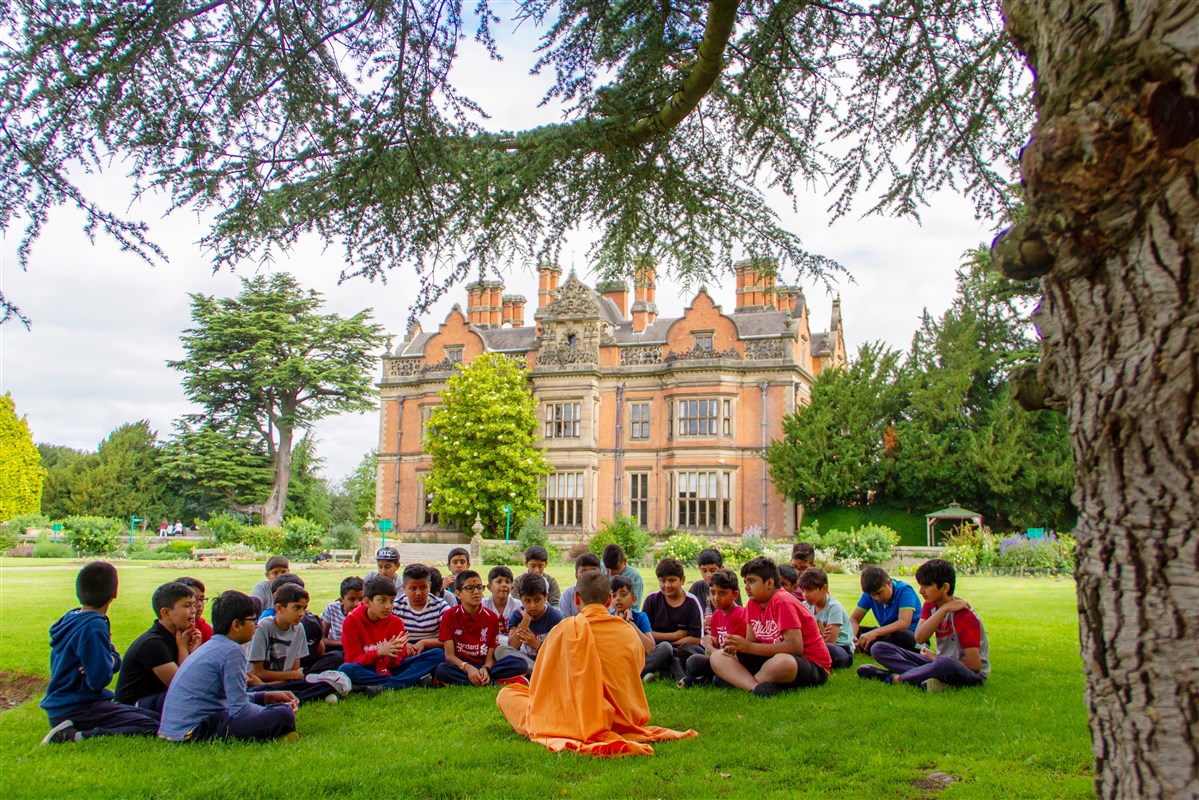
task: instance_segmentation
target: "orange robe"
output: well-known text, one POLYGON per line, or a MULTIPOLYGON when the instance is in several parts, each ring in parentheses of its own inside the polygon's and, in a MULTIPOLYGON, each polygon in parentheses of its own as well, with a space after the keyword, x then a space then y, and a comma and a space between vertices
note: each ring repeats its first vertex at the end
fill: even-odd
POLYGON ((556 625, 540 647, 529 687, 514 685, 504 687, 497 696, 497 705, 516 732, 556 753, 566 749, 593 756, 653 755, 653 748, 645 743, 698 736, 691 730, 682 732, 648 725, 650 714, 640 675, 645 659, 644 647, 627 621, 610 615, 606 607, 594 603, 556 625))

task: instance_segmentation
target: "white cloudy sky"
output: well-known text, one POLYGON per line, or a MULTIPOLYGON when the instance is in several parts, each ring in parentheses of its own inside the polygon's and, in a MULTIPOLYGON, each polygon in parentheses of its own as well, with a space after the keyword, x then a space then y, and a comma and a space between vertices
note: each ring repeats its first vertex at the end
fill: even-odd
MULTIPOLYGON (((82 217, 68 208, 59 209, 34 248, 31 268, 23 273, 15 258, 20 230, 11 230, 0 244, 0 289, 34 321, 30 331, 10 322, 0 327, 0 392, 11 392, 19 414, 26 416, 36 441, 93 449, 117 425, 146 418, 162 437, 170 433, 172 421, 191 410, 176 373, 165 362, 182 356, 178 335, 189 323, 189 293, 234 294, 239 289, 238 275, 212 272, 211 264, 195 244, 204 231, 200 220, 183 212, 163 219, 161 207, 144 202, 130 210, 152 224, 152 236, 169 254, 169 263, 150 267, 102 239, 90 244, 81 231, 82 217)), ((849 268, 853 281, 840 281, 844 323, 851 352, 866 341, 880 340, 905 350, 924 308, 939 315, 954 295, 954 273, 964 251, 991 237, 990 223, 977 221, 968 202, 950 193, 933 196, 920 224, 909 220, 844 218, 828 225, 824 199, 813 193, 794 214, 781 198, 777 206, 809 249, 834 258, 849 268)), ((394 272, 386 285, 358 280, 337 285, 341 250, 311 240, 276 261, 274 268, 293 272, 302 283, 324 293, 328 310, 347 315, 368 307, 397 339, 403 333, 415 285, 403 272, 394 272)), ((467 47, 456 71, 471 95, 483 98, 497 128, 516 129, 550 120, 553 112, 536 108, 546 79, 528 76, 528 48, 505 47, 506 61, 496 65, 474 46, 467 47)), ((316 433, 328 478, 345 475, 378 440, 375 414, 354 414, 319 422, 316 433)), ((831 294, 813 280, 784 274, 783 280, 804 286, 817 331, 827 326, 831 294)), ((129 202, 126 185, 118 170, 85 183, 119 210, 129 202)), ((672 284, 659 280, 658 305, 664 316, 678 315, 690 299, 672 284)), ((507 291, 525 294, 536 307, 536 276, 529 270, 507 276, 507 291)), ((564 259, 586 276, 586 235, 564 250, 564 259)), ((463 294, 453 292, 421 320, 426 329, 436 326, 463 294)), ((720 286, 708 287, 730 310, 734 302, 731 277, 720 286)), ((238 274, 252 274, 257 265, 248 264, 238 274)))

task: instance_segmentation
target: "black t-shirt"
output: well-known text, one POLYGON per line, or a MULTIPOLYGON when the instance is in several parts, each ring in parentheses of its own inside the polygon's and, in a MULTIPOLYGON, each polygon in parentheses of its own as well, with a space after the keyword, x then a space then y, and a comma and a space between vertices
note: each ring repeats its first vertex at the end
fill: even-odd
POLYGON ((694 597, 688 594, 684 596, 684 600, 680 606, 672 607, 661 592, 651 592, 642 606, 642 611, 648 616, 652 632, 671 633, 682 630, 692 637, 699 638, 703 636, 703 616, 701 606, 694 597))
POLYGON ((178 658, 178 647, 174 635, 157 621, 131 644, 124 656, 115 692, 117 702, 132 705, 142 698, 165 692, 168 688, 153 671, 156 667, 176 662, 178 658))
POLYGON ((301 669, 307 670, 322 656, 318 653, 323 637, 323 627, 319 618, 310 612, 306 612, 301 622, 308 645, 308 655, 300 660, 301 669))

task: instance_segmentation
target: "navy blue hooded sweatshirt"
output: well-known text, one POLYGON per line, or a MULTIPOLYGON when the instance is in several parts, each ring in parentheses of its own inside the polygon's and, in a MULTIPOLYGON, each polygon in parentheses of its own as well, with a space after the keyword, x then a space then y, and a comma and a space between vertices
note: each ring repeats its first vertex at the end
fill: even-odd
POLYGON ((77 608, 67 613, 50 628, 51 644, 51 674, 46 695, 40 705, 50 718, 69 716, 72 711, 79 706, 113 698, 113 693, 106 688, 120 667, 121 660, 111 641, 111 629, 109 619, 99 612, 77 608))

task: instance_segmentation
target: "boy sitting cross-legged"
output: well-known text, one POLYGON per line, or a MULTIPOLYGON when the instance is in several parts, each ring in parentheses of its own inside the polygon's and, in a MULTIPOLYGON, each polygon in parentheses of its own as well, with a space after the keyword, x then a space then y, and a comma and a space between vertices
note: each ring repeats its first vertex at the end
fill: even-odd
POLYGON ((364 688, 368 694, 375 694, 384 689, 403 689, 417 685, 423 677, 430 675, 444 659, 442 651, 436 648, 419 651, 411 643, 402 618, 392 613, 396 592, 395 584, 388 578, 377 576, 365 582, 364 601, 345 620, 342 633, 345 661, 339 669, 348 676, 356 687, 364 688))
POLYGON ((667 672, 676 683, 685 677, 684 665, 690 657, 705 652, 700 642, 703 635, 703 611, 699 601, 684 590, 685 572, 681 562, 673 558, 663 558, 655 569, 660 589, 651 593, 645 598, 642 609, 648 618, 651 626, 651 636, 657 644, 647 663, 642 675, 644 681, 652 681, 659 671, 667 672))
POLYGON ((914 652, 917 648, 914 634, 918 625, 921 606, 920 599, 911 586, 901 581, 891 579, 882 567, 868 566, 861 569, 860 582, 863 593, 850 617, 857 648, 860 652, 869 653, 876 642, 884 641, 914 652), (872 612, 877 622, 878 627, 864 627, 859 624, 868 611, 872 612))
POLYGON ((297 740, 295 717, 298 700, 290 691, 264 691, 249 695, 246 686, 246 662, 242 646, 250 642, 256 633, 257 602, 241 592, 226 591, 212 603, 213 638, 193 653, 177 671, 168 689, 158 733, 160 738, 180 742, 191 742, 212 739, 261 740, 283 738, 297 740))
POLYGON ((758 556, 742 566, 741 573, 749 601, 746 605, 748 628, 745 636, 727 635, 722 649, 711 654, 711 669, 721 681, 764 697, 772 696, 786 689, 825 684, 831 665, 831 659, 814 617, 799 600, 779 587, 778 569, 773 560, 758 556))
POLYGON ((625 619, 636 629, 646 654, 646 663, 643 667, 643 673, 649 666, 649 660, 657 645, 651 635, 652 630, 648 617, 644 612, 637 610, 637 599, 636 588, 630 579, 622 575, 611 577, 611 589, 612 601, 610 610, 613 615, 625 619))
POLYGON ((702 641, 706 653, 690 656, 685 664, 686 675, 679 683, 680 688, 686 688, 710 680, 713 675, 710 662, 711 654, 722 650, 728 635, 745 637, 748 625, 746 609, 735 602, 739 599, 738 577, 731 570, 721 569, 713 573, 710 580, 711 596, 716 608, 711 616, 707 634, 702 641))
POLYGON ((549 558, 548 551, 544 546, 535 545, 529 547, 525 552, 524 557, 526 569, 526 573, 540 576, 547 586, 547 601, 549 605, 557 607, 560 601, 561 590, 555 577, 545 573, 549 558))
POLYGON ((885 669, 864 665, 858 669, 859 676, 879 679, 889 683, 916 685, 928 691, 938 691, 945 686, 978 686, 985 681, 990 671, 987 637, 981 621, 966 602, 954 596, 956 573, 952 563, 942 559, 933 559, 922 564, 915 573, 921 596, 925 600, 916 634, 916 641, 923 645, 936 633, 936 654, 924 646, 918 654, 885 642, 877 642, 870 653, 885 669))
POLYGON ((439 637, 441 617, 447 608, 446 604, 437 596, 432 593, 432 569, 421 564, 410 564, 404 569, 402 591, 394 602, 392 612, 402 620, 414 653, 421 653, 428 649, 443 650, 439 637))
POLYGON ((117 595, 118 581, 116 568, 105 562, 93 562, 80 569, 76 581, 76 595, 81 605, 63 616, 50 629, 50 681, 40 706, 46 713, 52 727, 42 744, 80 741, 85 738, 108 735, 152 735, 157 730, 159 715, 151 710, 122 705, 113 701, 113 694, 106 688, 121 665, 121 659, 111 642, 111 626, 106 612, 117 595))
POLYGON ((395 582, 399 576, 400 555, 398 549, 388 546, 379 548, 376 552, 376 560, 377 570, 370 571, 363 578, 364 582, 376 576, 385 577, 395 582))
POLYGON ((576 558, 575 567, 576 585, 569 587, 563 591, 558 603, 558 608, 564 617, 569 617, 578 614, 579 609, 574 600, 578 580, 587 572, 600 570, 601 564, 599 557, 595 554, 590 552, 584 552, 576 558))
POLYGON ((514 612, 509 619, 509 647, 517 649, 517 654, 527 662, 526 675, 531 674, 538 653, 542 643, 551 630, 564 619, 560 611, 549 602, 543 575, 530 572, 523 575, 516 581, 516 592, 520 599, 522 608, 514 612))
POLYGON ((303 621, 309 599, 306 589, 295 583, 285 583, 276 590, 274 596, 274 615, 260 619, 251 643, 249 658, 252 675, 262 683, 254 687, 254 691, 291 691, 301 704, 321 699, 337 702, 337 694, 344 695, 350 691, 350 683, 344 674, 335 670, 318 672, 305 677, 301 661, 309 655, 309 644, 303 621))
POLYGON ((456 585, 458 604, 446 611, 442 617, 439 637, 444 646, 444 662, 437 667, 434 675, 437 683, 445 686, 449 684, 483 686, 490 684, 520 683, 527 684, 525 676, 527 662, 519 656, 509 655, 497 660, 494 652, 498 644, 499 619, 498 615, 482 606, 484 586, 478 572, 466 570, 458 574, 456 585))
POLYGON ((148 630, 137 638, 126 651, 115 690, 117 702, 161 712, 167 689, 179 666, 201 643, 201 634, 195 626, 195 591, 181 582, 171 582, 158 587, 152 595, 152 605, 156 610, 157 618, 148 630))
POLYGON ((362 602, 364 585, 363 579, 356 576, 350 576, 342 580, 339 589, 339 598, 329 603, 321 614, 323 644, 327 650, 343 650, 341 638, 344 619, 362 602))
POLYGON ((204 609, 206 602, 206 587, 201 581, 192 577, 180 577, 177 581, 192 588, 195 595, 194 610, 194 625, 201 635, 201 644, 212 638, 214 632, 211 626, 204 617, 204 609))
MULTIPOLYGON (((307 654, 302 657, 300 666, 304 676, 334 672, 344 659, 340 649, 326 652, 324 642, 324 626, 321 620, 307 609, 305 600, 305 609, 299 624, 302 628, 307 647, 307 654)), ((284 585, 293 584, 302 589, 306 588, 304 580, 296 574, 286 573, 274 579, 271 584, 272 598, 284 585)), ((259 617, 259 622, 275 615, 276 606, 273 600, 271 605, 262 611, 259 617)), ((333 678, 337 683, 341 680, 334 675, 324 675, 325 679, 333 678)))
POLYGON ((842 668, 852 666, 854 649, 849 615, 841 603, 829 594, 827 574, 821 568, 812 567, 804 571, 799 578, 799 586, 806 604, 815 617, 830 654, 833 668, 842 668))

